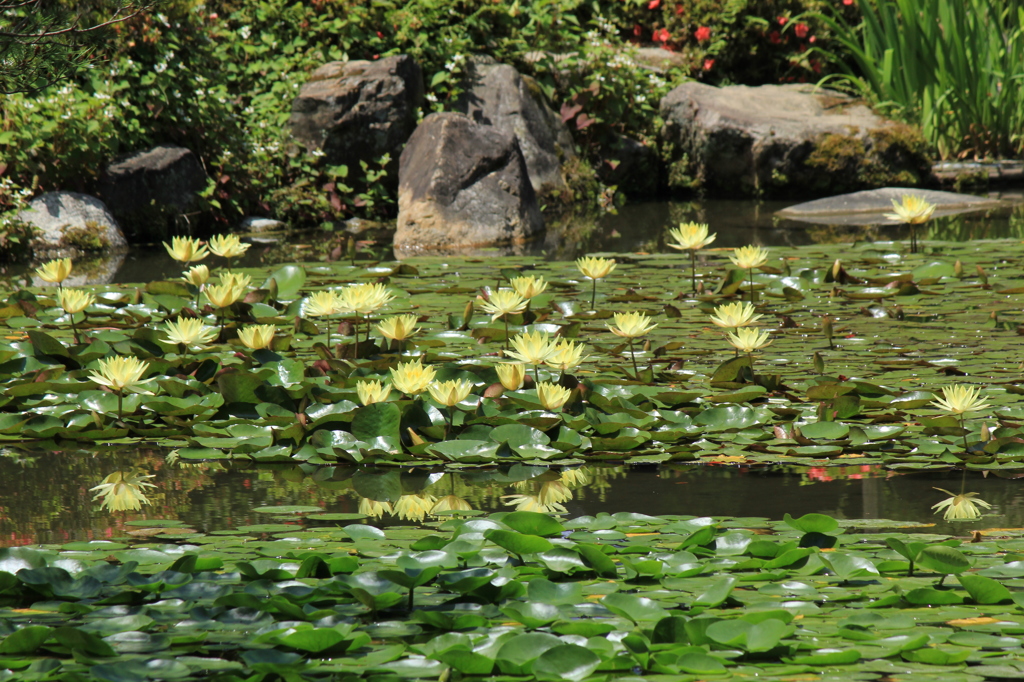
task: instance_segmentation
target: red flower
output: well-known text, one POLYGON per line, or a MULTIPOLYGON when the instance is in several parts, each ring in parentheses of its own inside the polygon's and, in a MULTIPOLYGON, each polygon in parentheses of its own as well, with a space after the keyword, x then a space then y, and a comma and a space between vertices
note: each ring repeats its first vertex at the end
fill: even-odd
POLYGON ((715 61, 713 58, 706 58, 703 63, 703 71, 709 71, 713 68, 715 61))
POLYGON ((710 39, 711 35, 711 29, 706 26, 701 26, 695 31, 694 35, 696 39, 700 42, 704 42, 710 39))
POLYGON ((649 10, 653 10, 657 9, 660 5, 661 4, 661 0, 650 0, 647 6, 649 10))
POLYGON ((654 31, 652 35, 652 39, 656 42, 668 42, 671 38, 670 34, 666 28, 662 28, 654 31))
POLYGON ((808 40, 808 42, 812 44, 816 43, 816 36, 811 36, 808 40))
POLYGON ((773 44, 779 44, 781 41, 781 37, 778 31, 773 31, 768 35, 769 41, 773 44))
POLYGON ((797 23, 794 28, 794 32, 798 38, 802 39, 806 37, 809 31, 809 27, 803 23, 797 23))
POLYGON ((850 6, 854 4, 854 0, 842 0, 842 4, 846 6, 850 6))
POLYGON ((633 36, 637 38, 639 38, 642 34, 642 28, 639 24, 635 24, 633 28, 633 36))
POLYGON ((678 16, 683 14, 685 9, 683 5, 680 4, 675 7, 675 12, 678 16))
POLYGON ((383 33, 381 31, 377 31, 376 34, 378 38, 383 39, 384 37, 383 33))
POLYGON ((787 22, 788 21, 787 17, 783 16, 777 17, 777 21, 780 26, 784 26, 787 22))

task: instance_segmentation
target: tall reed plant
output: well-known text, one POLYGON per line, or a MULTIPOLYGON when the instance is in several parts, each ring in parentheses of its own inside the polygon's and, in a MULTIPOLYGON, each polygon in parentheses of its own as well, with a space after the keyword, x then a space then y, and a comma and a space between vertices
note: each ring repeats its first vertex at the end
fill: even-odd
POLYGON ((919 125, 926 138, 934 144, 943 158, 986 157, 1019 154, 1024 146, 1021 133, 1024 129, 1024 32, 1024 8, 1022 0, 861 0, 862 23, 853 26, 840 17, 815 15, 827 23, 847 53, 829 55, 845 73, 839 76, 878 104, 919 125))

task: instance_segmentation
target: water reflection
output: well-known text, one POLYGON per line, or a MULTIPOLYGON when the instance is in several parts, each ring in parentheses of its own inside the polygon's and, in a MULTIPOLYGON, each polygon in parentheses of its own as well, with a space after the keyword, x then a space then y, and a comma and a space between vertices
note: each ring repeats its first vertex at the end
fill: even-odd
MULTIPOLYGON (((993 506, 980 521, 947 524, 930 507, 947 496, 934 487, 960 492, 960 472, 892 472, 876 466, 782 467, 761 468, 676 464, 653 467, 588 466, 557 470, 518 464, 500 469, 451 472, 421 468, 316 467, 309 465, 280 465, 256 468, 209 463, 167 465, 164 452, 154 449, 121 449, 105 452, 65 451, 35 452, 6 449, 0 457, 0 546, 117 538, 139 533, 152 520, 179 522, 173 533, 222 531, 267 522, 275 517, 253 511, 261 507, 285 505, 314 506, 328 513, 342 513, 382 527, 422 522, 450 516, 523 509, 564 513, 571 517, 623 511, 659 515, 730 516, 780 519, 786 514, 824 513, 844 519, 893 519, 933 524, 937 532, 964 535, 970 530, 1024 526, 1024 493, 1013 473, 968 473, 965 487, 993 506), (150 504, 104 506, 106 487, 127 482, 135 484, 150 504)), ((336 519, 313 516, 289 518, 293 523, 318 525, 339 523, 336 519)))
MULTIPOLYGON (((560 230, 551 229, 547 237, 517 247, 514 253, 564 261, 592 252, 670 252, 665 243, 669 229, 690 221, 708 223, 718 235, 713 248, 733 248, 749 244, 768 246, 790 246, 816 244, 905 241, 910 233, 904 225, 873 226, 817 225, 779 218, 775 212, 798 203, 793 201, 744 201, 704 200, 700 201, 665 201, 634 203, 594 220, 590 215, 566 223, 560 230)), ((977 239, 1024 239, 1024 205, 1019 194, 1003 193, 989 196, 1007 202, 1006 207, 934 219, 920 237, 925 240, 962 242, 977 239)), ((346 233, 313 231, 284 234, 279 242, 255 242, 245 255, 232 264, 238 268, 267 266, 291 262, 314 262, 347 260, 350 235, 346 233)), ((182 265, 170 257, 161 245, 136 246, 90 275, 90 282, 115 283, 134 283, 182 277, 182 265)), ((356 262, 393 259, 395 255, 389 245, 387 229, 382 229, 354 243, 356 262)), ((31 277, 29 265, 0 266, 0 275, 11 277, 31 277)), ((501 255, 498 250, 483 250, 481 256, 501 255)), ((75 270, 86 274, 87 267, 76 261, 75 270)), ((221 266, 222 259, 208 261, 221 266)))

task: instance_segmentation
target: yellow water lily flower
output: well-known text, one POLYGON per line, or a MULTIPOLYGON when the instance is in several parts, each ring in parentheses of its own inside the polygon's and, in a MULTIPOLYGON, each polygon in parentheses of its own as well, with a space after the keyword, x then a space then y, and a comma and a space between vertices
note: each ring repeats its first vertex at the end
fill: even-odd
POLYGON ((758 267, 767 262, 769 253, 768 249, 753 245, 748 245, 734 250, 734 253, 729 256, 730 260, 738 267, 744 269, 750 269, 758 267))
POLYGON ((579 271, 586 277, 594 280, 603 278, 609 275, 616 267, 616 261, 613 259, 607 259, 599 257, 582 257, 576 260, 576 265, 579 271))
POLYGON ((546 382, 541 382, 537 384, 537 392, 538 398, 542 406, 546 410, 553 411, 562 408, 568 400, 571 394, 571 391, 557 384, 546 382))
POLYGON ((418 522, 422 522, 436 504, 436 498, 428 494, 422 493, 418 494, 402 495, 394 505, 394 515, 401 519, 418 522))
POLYGON ((614 325, 608 325, 608 328, 616 335, 624 338, 631 339, 643 336, 656 327, 649 316, 643 313, 635 312, 627 313, 615 313, 613 317, 614 321, 614 325))
POLYGON ((548 284, 542 276, 521 276, 510 279, 510 284, 515 292, 525 299, 531 299, 544 292, 547 288, 548 284))
POLYGON ((545 363, 551 358, 555 351, 555 344, 551 342, 547 333, 537 331, 520 334, 511 340, 512 351, 505 350, 506 354, 524 363, 537 366, 545 363))
POLYGON ((95 297, 92 293, 77 289, 70 289, 64 288, 59 291, 58 296, 58 300, 63 310, 69 314, 76 314, 84 310, 95 302, 95 297))
POLYGON ((235 286, 231 283, 223 283, 215 285, 210 285, 206 287, 205 292, 207 298, 212 305, 218 308, 225 308, 229 307, 241 298, 245 292, 244 289, 235 286))
POLYGON ((203 260, 208 254, 207 248, 197 239, 179 236, 172 238, 172 242, 169 246, 165 241, 163 244, 169 255, 176 260, 186 263, 203 260))
POLYGON ((356 388, 359 399, 364 406, 375 403, 388 401, 391 391, 391 387, 383 382, 372 380, 357 382, 356 388))
POLYGON ((493 321, 505 315, 522 313, 526 308, 527 300, 513 290, 500 290, 491 293, 488 301, 481 302, 481 308, 487 313, 492 315, 491 320, 493 321))
POLYGON ((252 279, 251 275, 228 272, 224 272, 220 274, 220 283, 223 285, 229 285, 241 290, 243 292, 250 287, 252 283, 252 279))
POLYGON ((950 497, 932 506, 936 513, 945 509, 944 520, 949 521, 975 520, 981 517, 982 513, 978 508, 979 505, 987 509, 991 508, 991 504, 980 499, 976 499, 977 493, 973 492, 956 495, 944 489, 934 488, 949 495, 950 497))
POLYGON ((372 314, 392 300, 394 296, 385 285, 378 283, 363 283, 348 286, 342 289, 340 293, 342 304, 345 310, 364 315, 372 314))
POLYGON ((163 328, 169 342, 186 346, 201 346, 209 344, 217 334, 216 330, 203 324, 202 320, 195 318, 180 318, 175 322, 166 322, 163 328))
POLYGON ((143 487, 157 487, 146 480, 155 477, 151 475, 146 475, 139 472, 128 472, 118 471, 109 475, 98 485, 89 490, 97 492, 93 499, 104 498, 100 506, 113 512, 141 510, 141 505, 151 503, 144 493, 143 487))
POLYGON ((500 363, 494 366, 499 379, 499 381, 506 390, 514 391, 518 390, 523 386, 525 378, 525 365, 521 363, 500 363))
POLYGON ((216 255, 222 257, 230 259, 243 255, 249 249, 251 245, 240 241, 240 237, 236 234, 228 234, 224 235, 216 235, 210 238, 209 243, 209 250, 216 255))
POLYGON ((665 245, 678 250, 688 250, 695 251, 704 247, 715 241, 717 234, 709 234, 709 227, 707 224, 692 222, 683 223, 677 228, 670 229, 669 235, 676 243, 668 243, 665 245))
POLYGON ((755 314, 755 309, 752 304, 745 302, 734 302, 719 306, 716 310, 714 315, 710 316, 711 322, 720 327, 731 328, 749 326, 762 317, 760 314, 755 314))
POLYGON ((449 407, 451 407, 461 402, 467 398, 472 390, 473 384, 469 379, 462 379, 461 380, 435 381, 428 385, 428 390, 432 398, 439 403, 449 407))
POLYGON ((60 284, 69 276, 72 270, 72 262, 70 258, 52 259, 35 270, 35 272, 43 281, 47 282, 60 284))
POLYGON ((584 343, 579 343, 566 339, 559 339, 554 345, 554 350, 546 362, 549 367, 565 372, 571 371, 580 365, 587 358, 583 354, 586 347, 584 343))
POLYGON ((967 412, 978 411, 989 407, 989 403, 980 397, 980 387, 965 385, 954 385, 942 387, 944 398, 933 401, 932 405, 957 415, 962 415, 967 412))
POLYGON ((473 511, 472 505, 466 500, 453 494, 441 497, 430 510, 430 515, 436 515, 445 512, 473 511))
POLYGON ((343 305, 340 295, 335 290, 322 290, 311 293, 309 297, 305 300, 303 307, 304 315, 312 317, 327 316, 338 314, 347 310, 343 305))
POLYGON ((751 327, 738 327, 735 332, 731 332, 726 335, 730 344, 737 349, 747 353, 751 353, 756 350, 765 347, 771 343, 770 334, 766 331, 751 327))
POLYGON ((431 366, 422 364, 421 360, 417 360, 399 364, 396 368, 391 368, 392 385, 399 391, 406 395, 413 396, 426 391, 434 378, 437 371, 431 366))
POLYGON ((883 215, 887 219, 911 225, 923 224, 929 220, 936 209, 936 205, 917 195, 903 195, 901 203, 892 198, 894 213, 883 215))
POLYGON ((247 347, 254 350, 263 349, 269 347, 273 340, 276 329, 275 325, 268 324, 266 325, 251 325, 239 330, 238 335, 239 340, 247 347))
POLYGON ((403 341, 415 334, 418 330, 418 316, 413 314, 408 314, 404 315, 397 315, 386 318, 376 325, 376 329, 386 338, 398 341, 403 341))
POLYGON ((203 285, 209 280, 210 276, 209 268, 205 265, 197 265, 192 267, 184 274, 182 278, 191 284, 197 287, 201 287, 203 285))
POLYGON ((141 378, 148 368, 148 363, 132 356, 116 356, 112 358, 98 360, 99 370, 90 374, 89 378, 96 383, 110 388, 118 392, 135 387, 141 383, 141 378))
POLYGON ((382 517, 385 513, 392 514, 393 510, 392 506, 389 502, 373 500, 368 498, 361 498, 358 507, 358 512, 363 515, 376 518, 382 517))
POLYGON ((590 305, 591 310, 595 310, 596 300, 596 290, 597 280, 610 274, 616 266, 616 261, 613 259, 606 259, 598 257, 584 257, 576 260, 576 266, 582 274, 592 280, 592 293, 590 305))

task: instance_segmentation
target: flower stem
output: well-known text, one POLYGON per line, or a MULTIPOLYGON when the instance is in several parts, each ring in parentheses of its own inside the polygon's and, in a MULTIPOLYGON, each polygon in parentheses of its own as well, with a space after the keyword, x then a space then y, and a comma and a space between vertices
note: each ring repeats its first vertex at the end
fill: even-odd
POLYGON ((119 421, 123 419, 123 411, 122 407, 123 403, 123 393, 122 389, 117 391, 118 401, 118 419, 119 421))
POLYGON ((591 310, 596 310, 596 278, 592 280, 592 291, 591 310))
POLYGON ((635 354, 633 350, 633 338, 629 337, 628 339, 630 355, 632 363, 634 370, 634 378, 639 382, 639 375, 637 367, 635 358, 635 354))
POLYGON ((508 349, 509 338, 508 317, 507 313, 503 315, 505 330, 505 337, 503 347, 504 351, 508 349))
POLYGON ((691 283, 694 294, 697 290, 696 288, 695 271, 695 250, 690 248, 691 258, 691 283))
POLYGON ((964 426, 964 414, 960 414, 960 425, 963 432, 962 437, 963 435, 963 442, 966 454, 969 451, 967 439, 967 432, 964 426))

